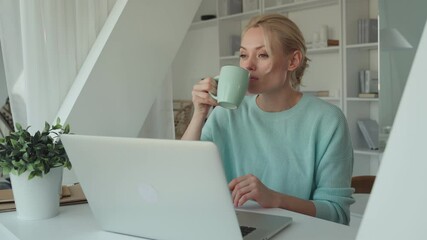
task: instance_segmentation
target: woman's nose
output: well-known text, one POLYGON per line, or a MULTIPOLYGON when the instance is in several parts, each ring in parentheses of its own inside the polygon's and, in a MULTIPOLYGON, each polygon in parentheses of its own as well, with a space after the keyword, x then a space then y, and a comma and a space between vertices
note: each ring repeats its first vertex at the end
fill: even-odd
POLYGON ((245 59, 241 59, 240 64, 241 67, 244 68, 249 71, 254 71, 256 69, 256 65, 254 60, 252 59, 254 58, 249 58, 245 59))

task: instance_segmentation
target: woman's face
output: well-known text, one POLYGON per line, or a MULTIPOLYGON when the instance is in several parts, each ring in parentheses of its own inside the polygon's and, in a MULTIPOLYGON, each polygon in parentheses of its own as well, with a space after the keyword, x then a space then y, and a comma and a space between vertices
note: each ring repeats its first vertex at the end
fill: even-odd
POLYGON ((283 51, 281 49, 279 53, 275 54, 274 60, 267 52, 264 31, 261 27, 256 27, 254 28, 250 28, 243 36, 240 51, 240 67, 247 69, 250 73, 250 80, 248 90, 249 93, 256 94, 273 92, 281 90, 284 88, 290 88, 289 82, 287 81, 288 59, 283 55, 283 51))

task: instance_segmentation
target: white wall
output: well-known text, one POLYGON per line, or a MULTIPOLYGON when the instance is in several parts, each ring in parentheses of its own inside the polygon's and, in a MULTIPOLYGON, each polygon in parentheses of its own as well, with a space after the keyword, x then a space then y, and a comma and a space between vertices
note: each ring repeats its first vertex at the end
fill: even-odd
MULTIPOLYGON (((94 135, 134 137, 138 136, 142 126, 152 106, 155 99, 161 93, 161 87, 180 45, 183 40, 201 0, 171 1, 164 0, 149 1, 150 5, 146 1, 133 0, 126 3, 116 22, 111 23, 107 21, 88 57, 90 63, 82 66, 76 81, 83 82, 81 89, 72 89, 58 115, 63 119, 67 119, 75 133, 94 135), (186 5, 185 9, 176 10, 182 7, 182 3, 186 5)), ((170 117, 172 123, 172 113, 170 117)))
POLYGON ((5 76, 3 60, 2 52, 1 47, 1 42, 0 45, 0 107, 3 105, 8 95, 7 90, 6 80, 5 76))
POLYGON ((218 31, 217 26, 207 27, 208 28, 191 29, 187 32, 186 36, 172 64, 173 90, 173 98, 181 100, 191 100, 191 93, 193 85, 202 78, 208 76, 216 76, 219 72, 219 54, 218 31))
MULTIPOLYGON (((216 76, 219 72, 219 51, 218 28, 217 24, 212 24, 211 28, 207 26, 197 27, 191 27, 187 33, 172 64, 171 70, 171 74, 173 82, 173 99, 182 100, 191 100, 191 93, 193 85, 198 82, 201 78, 208 76, 216 76)), ((200 6, 194 17, 193 22, 201 22, 200 16, 206 14, 216 14, 216 1, 212 0, 203 0, 200 6)))

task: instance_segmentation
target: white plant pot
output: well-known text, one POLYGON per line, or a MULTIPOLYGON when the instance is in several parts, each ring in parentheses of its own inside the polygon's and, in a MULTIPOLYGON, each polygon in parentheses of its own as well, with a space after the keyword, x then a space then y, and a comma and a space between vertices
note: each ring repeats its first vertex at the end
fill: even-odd
POLYGON ((50 169, 50 172, 42 177, 35 177, 28 181, 29 171, 25 172, 19 176, 14 174, 10 174, 11 181, 18 219, 27 220, 38 220, 50 218, 59 214, 59 205, 61 190, 63 170, 63 167, 59 167, 50 169))

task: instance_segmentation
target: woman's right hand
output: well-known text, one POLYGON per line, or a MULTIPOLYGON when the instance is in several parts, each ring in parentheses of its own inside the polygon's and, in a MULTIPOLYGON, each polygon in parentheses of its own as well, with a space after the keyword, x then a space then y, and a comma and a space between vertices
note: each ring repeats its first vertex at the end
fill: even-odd
POLYGON ((213 78, 209 77, 203 79, 193 86, 192 95, 192 99, 194 107, 193 116, 188 126, 181 139, 186 140, 200 140, 201 134, 202 129, 209 111, 212 106, 216 106, 217 102, 210 94, 216 95, 217 91, 217 82, 213 78))
POLYGON ((215 106, 218 105, 216 100, 212 98, 210 94, 216 95, 217 93, 217 81, 210 77, 208 77, 203 79, 193 86, 192 95, 192 99, 194 107, 194 114, 201 115, 205 117, 206 117, 208 113, 211 106, 215 106))

